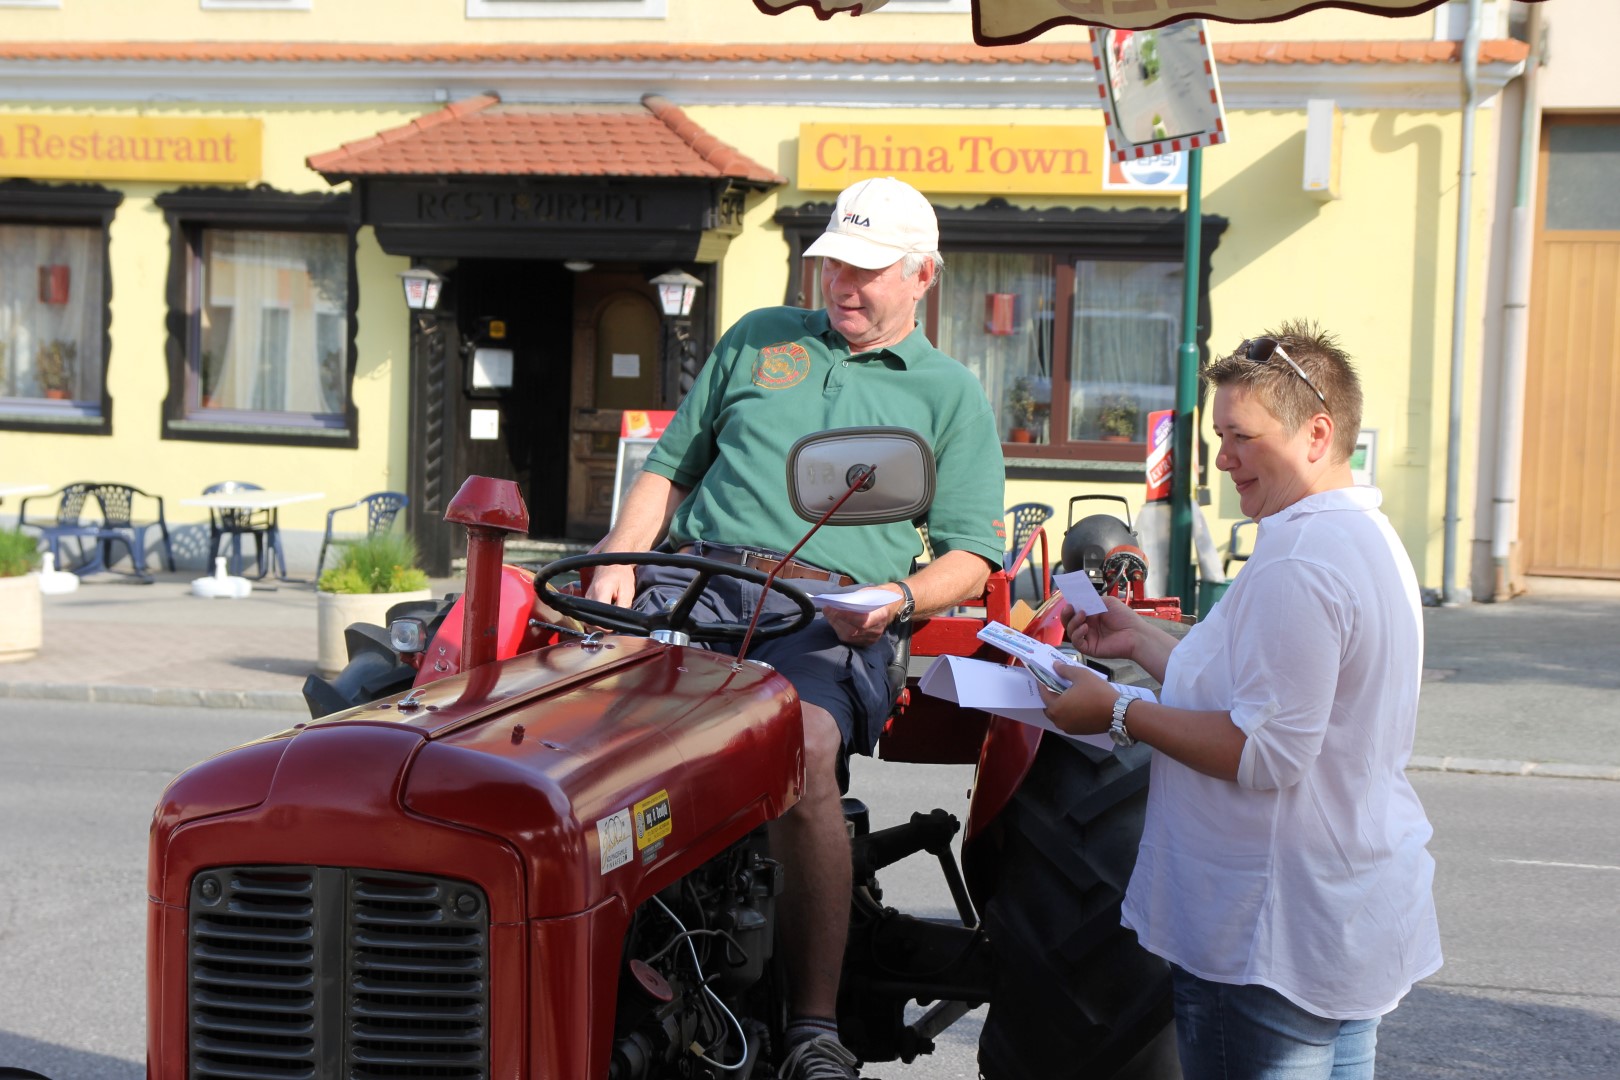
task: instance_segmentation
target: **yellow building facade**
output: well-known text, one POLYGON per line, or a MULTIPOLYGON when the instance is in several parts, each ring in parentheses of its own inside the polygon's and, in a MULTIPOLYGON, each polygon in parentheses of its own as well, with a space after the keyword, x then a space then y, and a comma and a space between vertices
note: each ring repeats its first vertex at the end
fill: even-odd
MULTIPOLYGON (((868 174, 906 175, 941 211, 946 284, 922 317, 937 341, 981 375, 1004 430, 1008 504, 1054 506, 1053 558, 1073 495, 1122 495, 1135 513, 1143 499, 1148 413, 1173 401, 1185 200, 1174 170, 1110 170, 1087 38, 1071 29, 1007 50, 970 48, 965 3, 903 0, 860 20, 763 15, 745 0, 696 4, 661 0, 392 2, 165 0, 137 9, 116 0, 61 0, 59 5, 0 6, 0 181, 0 337, 9 358, 0 390, 0 483, 122 480, 168 496, 171 529, 207 521, 177 501, 223 479, 325 495, 281 510, 281 527, 295 561, 312 563, 325 508, 380 489, 407 491, 430 564, 446 570, 459 542, 436 518, 466 471, 511 476, 523 485, 535 538, 599 538, 610 516, 623 411, 673 408, 695 360, 727 325, 754 306, 815 301, 814 267, 801 257, 843 184, 868 174), (703 283, 689 324, 660 321, 649 277, 674 267, 703 283), (562 130, 634 130, 622 152, 576 167, 562 130), (69 398, 46 397, 40 365, 58 339, 74 342, 78 384, 69 398), (435 314, 408 312, 398 274, 414 265, 441 276, 445 301, 435 314), (554 138, 512 170, 500 130, 554 138), (68 265, 67 301, 56 301, 39 274, 68 265)), ((1400 20, 1324 12, 1269 26, 1211 26, 1229 141, 1203 151, 1200 347, 1205 357, 1291 317, 1319 320, 1357 360, 1366 391, 1367 468, 1427 587, 1442 579, 1462 108, 1460 51, 1433 14, 1400 20), (1338 119, 1327 146, 1307 129, 1311 101, 1338 119), (1307 188, 1307 167, 1335 170, 1333 198, 1307 188)), ((1481 56, 1465 298, 1462 473, 1476 475, 1490 370, 1484 356, 1500 278, 1505 92, 1523 74, 1525 46, 1507 38, 1506 8, 1481 56)), ((1235 492, 1208 460, 1199 463, 1211 532, 1221 546, 1239 513, 1235 492)), ((1477 541, 1480 487, 1456 487, 1464 564, 1477 541)), ((200 540, 182 552, 200 566, 200 540)))

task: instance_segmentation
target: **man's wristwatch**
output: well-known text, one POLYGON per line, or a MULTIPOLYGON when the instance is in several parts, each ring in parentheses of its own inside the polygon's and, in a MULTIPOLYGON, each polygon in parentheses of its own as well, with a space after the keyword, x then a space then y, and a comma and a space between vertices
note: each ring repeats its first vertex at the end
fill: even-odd
POLYGON ((895 582, 903 596, 903 601, 893 621, 899 623, 909 623, 914 612, 915 604, 911 591, 904 581, 895 582))
POLYGON ((1126 726, 1126 714, 1129 706, 1135 699, 1122 693, 1116 699, 1112 708, 1112 719, 1108 733, 1117 747, 1126 748, 1135 745, 1135 741, 1130 735, 1126 726))

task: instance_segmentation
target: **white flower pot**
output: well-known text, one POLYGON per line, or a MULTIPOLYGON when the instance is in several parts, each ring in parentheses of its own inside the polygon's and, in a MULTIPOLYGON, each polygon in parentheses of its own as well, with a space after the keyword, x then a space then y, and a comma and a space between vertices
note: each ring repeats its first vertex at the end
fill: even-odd
POLYGON ((387 612, 395 604, 417 600, 432 600, 430 588, 406 592, 371 594, 345 594, 317 591, 318 670, 321 675, 329 677, 341 671, 349 660, 344 641, 344 631, 350 625, 358 622, 384 626, 387 612))
POLYGON ((43 630, 43 608, 38 574, 30 573, 11 577, 0 577, 0 663, 29 660, 37 654, 42 642, 43 630))

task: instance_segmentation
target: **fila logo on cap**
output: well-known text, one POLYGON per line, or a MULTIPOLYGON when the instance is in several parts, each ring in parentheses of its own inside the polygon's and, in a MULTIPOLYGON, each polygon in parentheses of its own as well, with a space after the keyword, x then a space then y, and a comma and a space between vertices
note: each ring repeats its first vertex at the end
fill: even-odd
POLYGON ((911 185, 890 176, 859 181, 841 191, 825 232, 805 250, 808 256, 831 258, 866 269, 884 269, 910 254, 936 253, 940 244, 936 214, 925 196, 911 185))

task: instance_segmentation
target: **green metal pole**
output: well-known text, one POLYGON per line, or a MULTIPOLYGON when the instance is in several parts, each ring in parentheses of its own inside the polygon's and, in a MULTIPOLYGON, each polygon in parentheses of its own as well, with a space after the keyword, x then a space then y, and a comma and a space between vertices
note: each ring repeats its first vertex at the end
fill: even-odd
POLYGON ((1168 579, 1171 593, 1180 597, 1183 612, 1197 612, 1196 584, 1192 555, 1192 474, 1193 420, 1199 362, 1197 342, 1201 227, 1201 193, 1202 149, 1189 151, 1186 211, 1182 338, 1178 356, 1170 503, 1171 510, 1168 579))

